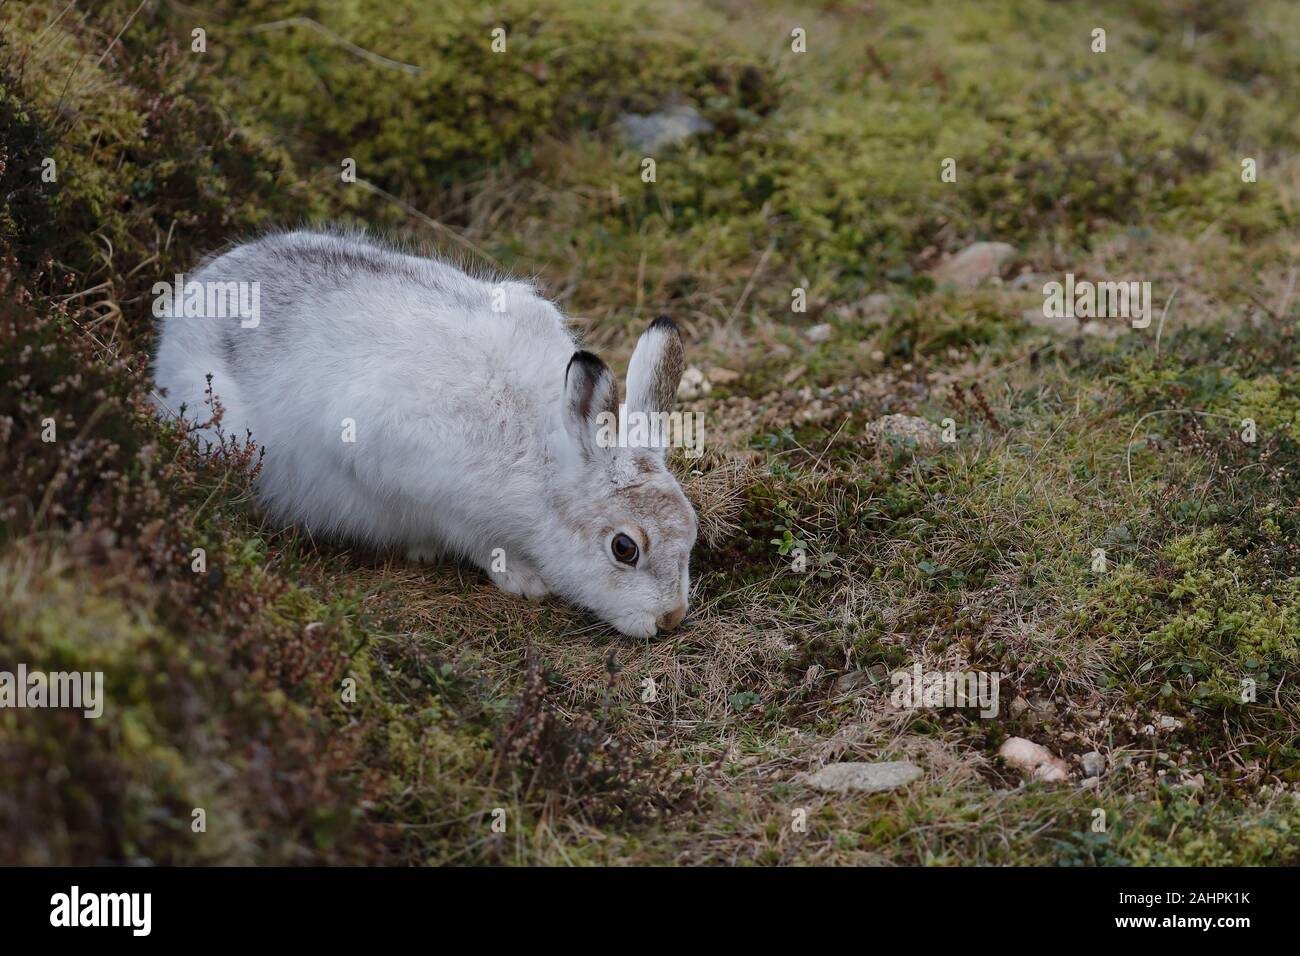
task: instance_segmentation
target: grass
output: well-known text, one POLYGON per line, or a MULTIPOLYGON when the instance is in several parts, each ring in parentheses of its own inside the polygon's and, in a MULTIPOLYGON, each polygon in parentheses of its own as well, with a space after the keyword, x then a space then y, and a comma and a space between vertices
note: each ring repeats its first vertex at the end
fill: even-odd
POLYGON ((25 862, 157 862, 1216 865, 1296 864, 1297 692, 1288 680, 1300 654, 1300 382, 1297 378, 1295 38, 1284 2, 745 4, 452 4, 443 12, 356 0, 317 14, 328 33, 294 22, 287 3, 163 5, 127 22, 136 4, 109 3, 92 15, 41 2, 0 9, 0 196, 5 303, 0 320, 0 660, 106 671, 110 703, 97 723, 56 711, 0 713, 0 858, 25 862), (707 456, 676 464, 701 518, 689 624, 661 642, 632 643, 558 601, 532 605, 503 596, 467 567, 424 568, 268 524, 253 503, 243 445, 205 456, 148 414, 149 287, 230 240, 300 218, 347 218, 535 278, 616 365, 647 317, 669 311, 686 331, 688 356, 716 385, 688 406, 706 412, 707 456), (1025 323, 1047 278, 1150 279, 1160 324, 1110 337, 1059 334, 1025 323), (902 712, 888 705, 890 671, 997 670, 1005 705, 987 721, 958 708, 902 712), (676 99, 696 104, 716 129, 658 157, 653 185, 611 125, 620 110, 649 110, 676 99), (848 797, 811 791, 801 776, 835 760, 917 762, 925 776, 904 790, 848 797), (975 240, 1010 241, 1017 251, 1000 280, 971 290, 936 284, 931 269, 975 240), (1011 735, 1042 743, 1072 766, 1069 784, 1028 784, 996 754, 1011 735), (867 425, 895 413, 953 424, 955 442, 872 441, 867 425), (1078 757, 1095 749, 1107 760, 1100 780, 1084 787, 1078 757), (486 52, 496 24, 508 26, 511 53, 486 52), (329 34, 420 71, 376 64, 329 34), (63 171, 55 184, 33 180, 45 155, 63 171), (189 52, 194 23, 206 25, 209 53, 189 52), (361 183, 339 181, 342 157, 356 158, 361 183), (809 53, 790 51, 793 27, 807 30, 809 53), (41 420, 53 416, 62 439, 41 442, 41 420), (1105 55, 1088 49, 1095 26, 1108 30, 1105 55), (1242 158, 1258 160, 1258 182, 1241 181, 1242 158), (939 178, 942 158, 956 158, 957 183, 939 178))

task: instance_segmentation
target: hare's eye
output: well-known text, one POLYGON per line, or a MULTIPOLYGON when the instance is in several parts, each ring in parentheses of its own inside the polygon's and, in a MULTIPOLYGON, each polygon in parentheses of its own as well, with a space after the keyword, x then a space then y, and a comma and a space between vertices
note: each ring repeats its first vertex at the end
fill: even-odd
POLYGON ((619 562, 630 565, 635 566, 639 555, 639 550, 637 545, 627 534, 619 533, 612 539, 611 546, 613 555, 619 562))

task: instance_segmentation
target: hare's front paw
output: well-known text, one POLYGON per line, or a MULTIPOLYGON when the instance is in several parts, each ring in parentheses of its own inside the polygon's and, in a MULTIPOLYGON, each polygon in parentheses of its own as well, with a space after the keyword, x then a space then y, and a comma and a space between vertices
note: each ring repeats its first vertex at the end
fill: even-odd
POLYGON ((507 570, 500 571, 488 570, 489 578, 502 590, 534 601, 543 599, 551 592, 539 575, 531 569, 514 564, 507 570))
POLYGON ((439 549, 430 545, 413 545, 407 549, 407 559, 412 562, 426 564, 430 564, 437 563, 441 556, 439 549))

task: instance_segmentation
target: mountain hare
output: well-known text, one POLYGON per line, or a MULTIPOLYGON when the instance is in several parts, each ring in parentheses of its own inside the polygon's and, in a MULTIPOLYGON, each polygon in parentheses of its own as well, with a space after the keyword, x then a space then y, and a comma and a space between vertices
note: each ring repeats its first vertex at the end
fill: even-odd
MULTIPOLYGON (((438 260, 403 254, 358 236, 297 231, 250 241, 208 261, 184 284, 178 275, 174 302, 166 282, 154 288, 162 327, 155 367, 161 410, 206 423, 209 386, 224 409, 223 433, 241 438, 247 430, 266 453, 256 492, 268 513, 327 537, 402 548, 411 558, 462 557, 481 567, 502 590, 536 600, 552 592, 595 613, 625 635, 645 638, 678 625, 688 609, 689 559, 698 528, 694 511, 665 464, 662 441, 647 447, 612 447, 599 428, 614 415, 667 413, 684 367, 679 329, 667 318, 656 319, 640 338, 630 362, 623 408, 613 373, 596 355, 578 349, 561 313, 526 283, 482 281, 438 260), (239 298, 239 307, 224 308, 222 298, 239 298)), ((210 425, 197 433, 215 441, 210 425)))

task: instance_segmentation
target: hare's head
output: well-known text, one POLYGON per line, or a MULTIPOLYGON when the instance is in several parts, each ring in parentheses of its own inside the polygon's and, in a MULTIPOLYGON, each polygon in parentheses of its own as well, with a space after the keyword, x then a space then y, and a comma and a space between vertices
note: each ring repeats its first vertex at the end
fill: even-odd
POLYGON ((664 461, 668 443, 700 440, 692 420, 670 411, 684 365, 680 333, 670 318, 656 318, 639 340, 628 368, 626 401, 620 404, 618 384, 607 366, 593 354, 581 350, 573 355, 565 372, 563 413, 566 449, 554 499, 562 541, 546 561, 546 581, 573 603, 590 609, 626 636, 647 637, 678 626, 686 614, 689 589, 689 557, 698 532, 695 513, 664 461))

